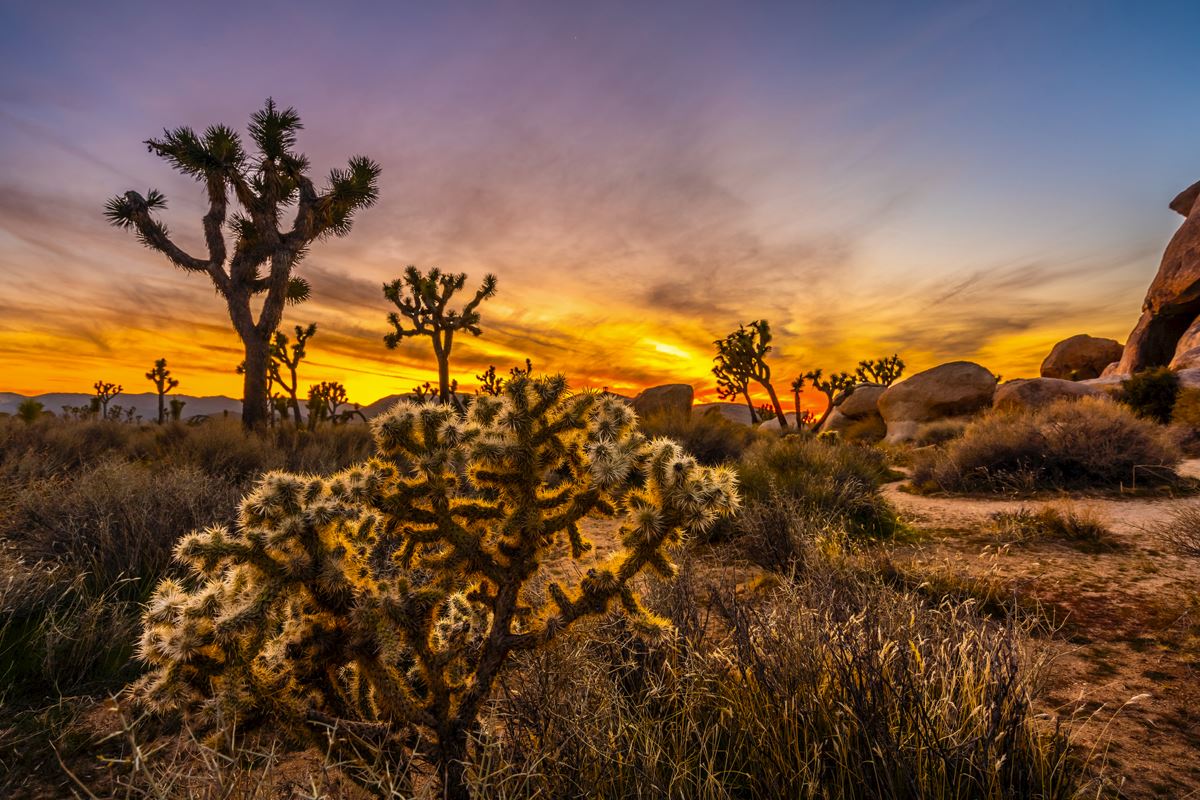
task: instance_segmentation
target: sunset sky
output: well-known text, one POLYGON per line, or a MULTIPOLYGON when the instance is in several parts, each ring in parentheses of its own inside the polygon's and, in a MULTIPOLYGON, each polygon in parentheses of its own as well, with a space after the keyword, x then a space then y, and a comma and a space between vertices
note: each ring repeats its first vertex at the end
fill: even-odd
POLYGON ((102 219, 104 200, 128 189, 160 188, 171 202, 165 218, 178 239, 199 250, 203 189, 148 153, 141 142, 168 126, 226 123, 241 129, 267 96, 298 109, 306 126, 299 143, 320 176, 355 153, 382 163, 380 203, 361 214, 350 237, 320 243, 297 271, 313 283, 312 301, 288 310, 284 325, 318 322, 303 381, 340 380, 360 403, 404 391, 436 374, 425 343, 385 350, 387 305, 379 287, 409 264, 499 277, 499 296, 483 306, 483 338, 459 341, 452 369, 466 387, 489 362, 504 370, 530 356, 538 371, 565 371, 576 383, 627 391, 662 382, 687 382, 711 396, 711 342, 742 322, 766 316, 776 330, 775 373, 785 385, 799 369, 850 369, 859 358, 899 352, 915 370, 953 359, 974 359, 1009 378, 1032 374, 1053 342, 1079 332, 1122 339, 1132 326, 1164 245, 1181 220, 1166 204, 1200 175, 1200 3, 1063 2, 821 3, 77 3, 46 2, 0 5, 0 392, 87 391, 98 377, 149 392, 143 372, 165 355, 185 394, 240 394, 240 345, 208 280, 176 270, 102 219))

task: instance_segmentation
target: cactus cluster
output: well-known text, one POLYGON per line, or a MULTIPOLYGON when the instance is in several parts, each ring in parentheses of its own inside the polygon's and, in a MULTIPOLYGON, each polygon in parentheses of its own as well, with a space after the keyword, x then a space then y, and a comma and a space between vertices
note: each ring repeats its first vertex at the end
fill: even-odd
POLYGON ((329 724, 399 755, 412 753, 436 767, 446 797, 468 797, 464 771, 469 739, 494 681, 510 652, 542 646, 578 619, 622 607, 647 636, 662 632, 668 624, 647 611, 636 597, 631 580, 645 569, 671 576, 670 546, 688 532, 699 532, 738 505, 734 474, 728 469, 703 467, 668 439, 648 440, 638 431, 634 414, 621 400, 596 393, 571 394, 562 376, 535 379, 516 375, 498 397, 479 395, 464 416, 449 406, 401 402, 372 423, 378 454, 368 462, 327 478, 271 472, 243 502, 235 528, 216 527, 184 537, 175 552, 190 574, 160 583, 145 614, 139 654, 151 669, 134 690, 152 709, 181 709, 240 728, 266 723, 327 747, 329 724), (624 513, 620 549, 573 586, 547 580, 540 568, 555 545, 566 541, 576 559, 590 548, 579 525, 587 515, 624 513))

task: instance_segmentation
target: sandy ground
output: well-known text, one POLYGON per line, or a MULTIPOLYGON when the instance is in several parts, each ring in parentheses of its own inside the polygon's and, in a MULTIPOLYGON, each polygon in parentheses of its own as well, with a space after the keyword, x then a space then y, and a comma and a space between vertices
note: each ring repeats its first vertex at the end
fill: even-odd
MULTIPOLYGON (((1200 560, 1175 554, 1160 533, 1181 504, 1200 504, 1200 498, 1070 498, 1022 501, 918 496, 901 491, 901 483, 893 483, 885 491, 907 522, 924 533, 916 543, 898 546, 892 558, 913 568, 1002 584, 1015 597, 1038 604, 1058 629, 1044 635, 1054 657, 1048 676, 1047 710, 1061 717, 1088 719, 1078 732, 1083 742, 1106 742, 1107 775, 1130 797, 1200 798, 1200 560), (1107 525, 1119 546, 1111 552, 1086 553, 1057 542, 1015 546, 998 543, 992 514, 1048 504, 1092 515, 1107 525)), ((1184 463, 1184 474, 1200 476, 1199 460, 1184 463)))

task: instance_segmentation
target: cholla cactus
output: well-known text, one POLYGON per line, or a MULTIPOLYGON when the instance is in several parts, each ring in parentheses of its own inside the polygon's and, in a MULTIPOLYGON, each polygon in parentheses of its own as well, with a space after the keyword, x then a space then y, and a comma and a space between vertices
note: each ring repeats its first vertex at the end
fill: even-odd
POLYGON ((647 636, 662 632, 668 624, 641 607, 631 582, 645 568, 667 577, 674 572, 668 549, 687 533, 701 531, 738 505, 734 474, 729 469, 701 467, 674 442, 641 436, 633 412, 619 399, 595 393, 570 395, 563 377, 509 379, 500 397, 479 396, 464 417, 449 406, 401 402, 372 423, 378 456, 328 479, 271 472, 243 502, 236 528, 215 527, 183 538, 175 554, 192 572, 185 581, 163 580, 148 606, 139 653, 151 669, 134 691, 154 709, 184 709, 241 726, 267 723, 327 746, 329 724, 398 755, 410 751, 436 766, 447 798, 469 797, 463 773, 470 733, 509 653, 541 646, 579 619, 621 606, 647 636), (550 582, 545 593, 532 588, 550 548, 564 539, 577 559, 590 547, 579 527, 586 515, 623 513, 622 548, 573 586, 550 582))

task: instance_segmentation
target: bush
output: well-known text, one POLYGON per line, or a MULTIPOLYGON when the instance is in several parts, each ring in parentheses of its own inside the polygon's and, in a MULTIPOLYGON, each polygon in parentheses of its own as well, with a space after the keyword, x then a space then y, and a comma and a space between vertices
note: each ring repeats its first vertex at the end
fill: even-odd
POLYGON ((1128 408, 1103 398, 1084 398, 1077 400, 1060 400, 1033 412, 993 412, 969 424, 961 438, 948 444, 942 452, 920 454, 914 461, 912 483, 918 489, 956 492, 1029 493, 1045 490, 1109 489, 1176 482, 1180 453, 1165 429, 1132 413, 1128 408))
POLYGON ((571 395, 563 378, 512 377, 500 397, 476 397, 465 419, 448 406, 400 403, 372 423, 379 456, 327 479, 281 473, 269 473, 243 502, 236 528, 215 527, 186 536, 175 553, 188 572, 186 581, 163 580, 148 605, 138 654, 152 669, 132 690, 151 710, 202 711, 198 720, 223 730, 276 726, 298 740, 326 744, 351 761, 360 755, 346 739, 327 736, 333 724, 380 743, 390 761, 414 755, 435 768, 443 795, 456 800, 470 796, 463 768, 479 718, 498 672, 512 653, 542 647, 581 619, 620 607, 644 636, 666 635, 666 622, 644 609, 631 582, 646 569, 667 577, 674 572, 667 548, 737 507, 734 475, 728 469, 703 467, 668 439, 648 440, 636 430, 634 413, 619 399, 593 393, 571 395), (621 549, 572 586, 551 582, 538 592, 543 562, 556 544, 568 545, 576 559, 589 547, 578 527, 585 515, 618 513, 625 517, 621 549))
POLYGON ((1182 555, 1200 557, 1200 504, 1190 504, 1173 510, 1170 517, 1159 526, 1159 533, 1172 547, 1175 551, 1182 555))
POLYGON ((1067 508, 1061 509, 1047 505, 1039 509, 1021 508, 1014 511, 997 512, 991 516, 1002 541, 1012 544, 1023 545, 1045 542, 1061 542, 1085 552, 1095 553, 1117 549, 1119 544, 1110 531, 1094 513, 1067 508))
POLYGON ((639 427, 648 438, 665 437, 677 442, 703 465, 714 466, 736 461, 758 437, 753 427, 732 421, 714 410, 701 414, 693 413, 689 415, 660 411, 639 419, 639 427))
MULTIPOLYGON (((1027 656, 1020 627, 987 623, 964 606, 927 607, 916 597, 864 582, 830 580, 820 570, 751 599, 728 588, 707 588, 716 613, 701 627, 685 616, 674 620, 680 636, 646 643, 616 619, 562 638, 546 650, 521 656, 503 684, 507 689, 494 704, 491 722, 480 729, 482 759, 472 769, 479 797, 532 796, 563 798, 685 797, 958 798, 1072 798, 1084 789, 1086 758, 1077 757, 1064 728, 1043 725, 1033 707, 1038 666, 1027 656)), ((675 585, 685 594, 703 593, 707 587, 689 587, 686 573, 675 585)), ((694 604, 686 599, 663 608, 689 609, 694 604)))
POLYGON ((834 437, 785 436, 760 440, 751 447, 737 466, 743 497, 748 501, 770 502, 777 494, 793 501, 802 512, 843 527, 849 535, 887 538, 895 535, 901 528, 894 510, 881 493, 881 484, 892 477, 883 454, 874 448, 842 443, 834 437))
POLYGON ((844 440, 850 442, 872 444, 882 441, 887 433, 887 427, 881 416, 873 414, 854 422, 845 428, 842 434, 844 440))
POLYGON ((949 418, 925 423, 919 426, 914 444, 919 447, 940 445, 954 440, 961 437, 971 420, 967 418, 949 418))
POLYGON ((1178 376, 1166 366, 1137 372, 1122 383, 1119 399, 1133 410, 1138 416, 1163 424, 1170 423, 1173 409, 1180 391, 1178 376))

